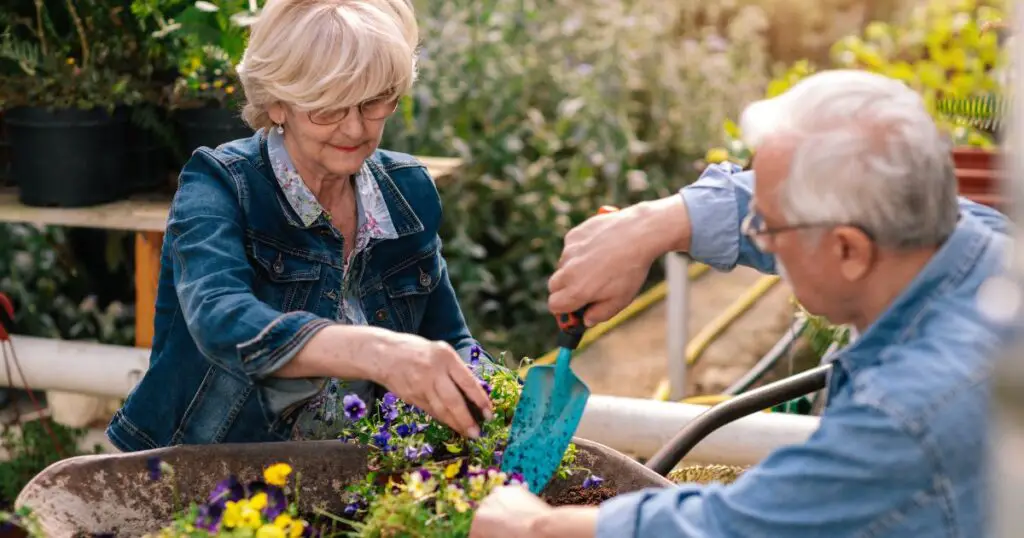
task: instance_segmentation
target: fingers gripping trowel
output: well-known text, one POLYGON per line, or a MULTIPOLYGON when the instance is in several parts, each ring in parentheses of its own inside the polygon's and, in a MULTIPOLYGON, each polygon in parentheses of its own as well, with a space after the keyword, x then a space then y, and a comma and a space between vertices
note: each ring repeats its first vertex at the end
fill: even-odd
MULTIPOLYGON (((508 444, 502 459, 502 471, 508 473, 519 472, 532 493, 538 494, 544 489, 557 469, 580 421, 590 393, 589 387, 571 370, 572 353, 578 346, 586 329, 583 320, 585 308, 570 314, 560 314, 557 318, 559 328, 558 343, 559 348, 555 364, 534 366, 528 371, 511 427, 508 444)), ((605 205, 598 214, 617 210, 605 205)))

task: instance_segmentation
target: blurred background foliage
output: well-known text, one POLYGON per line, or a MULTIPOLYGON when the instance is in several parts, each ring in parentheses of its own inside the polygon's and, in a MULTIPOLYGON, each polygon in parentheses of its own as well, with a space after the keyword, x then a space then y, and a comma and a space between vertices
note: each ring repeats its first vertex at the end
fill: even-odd
MULTIPOLYGON (((899 77, 921 90, 929 102, 950 92, 971 93, 1000 84, 997 48, 976 30, 982 21, 1000 17, 1006 1, 972 0, 723 0, 718 2, 641 0, 414 0, 421 26, 420 80, 386 129, 384 147, 416 154, 463 157, 466 165, 441 190, 445 211, 443 238, 452 278, 473 332, 494 352, 507 349, 517 356, 537 356, 554 344, 555 326, 546 308, 546 284, 558 257, 564 234, 603 204, 625 204, 674 192, 694 179, 708 161, 746 158, 733 123, 745 102, 780 92, 812 70, 832 66, 863 67, 899 77)), ((131 246, 122 236, 112 243, 74 232, 6 225, 0 229, 0 290, 13 294, 20 305, 19 318, 25 333, 126 343, 132 340, 130 253, 108 245, 131 246)), ((159 12, 184 0, 147 0, 131 3, 159 12)), ((990 142, 977 133, 959 130, 958 142, 984 146, 990 142)), ((190 58, 161 58, 163 65, 185 65, 190 58)), ((203 47, 218 43, 217 36, 203 35, 203 47)), ((660 266, 651 273, 652 284, 662 278, 660 266)), ((122 6, 127 0, 93 0, 122 6)))

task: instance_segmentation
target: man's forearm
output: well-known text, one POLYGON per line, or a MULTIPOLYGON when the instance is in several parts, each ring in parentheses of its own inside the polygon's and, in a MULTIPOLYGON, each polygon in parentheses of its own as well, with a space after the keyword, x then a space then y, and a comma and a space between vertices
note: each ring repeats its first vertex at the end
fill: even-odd
POLYGON ((537 538, 595 538, 597 529, 598 507, 557 507, 538 517, 533 524, 530 535, 537 538))

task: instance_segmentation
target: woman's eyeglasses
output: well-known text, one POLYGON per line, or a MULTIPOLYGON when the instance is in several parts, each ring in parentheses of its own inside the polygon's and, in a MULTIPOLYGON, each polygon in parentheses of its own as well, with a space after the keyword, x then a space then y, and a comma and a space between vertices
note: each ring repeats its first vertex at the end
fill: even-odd
POLYGON ((309 111, 308 116, 311 123, 324 126, 336 124, 344 120, 348 115, 351 109, 357 108, 363 120, 377 121, 385 119, 396 111, 398 103, 400 97, 393 92, 388 92, 385 94, 365 101, 354 106, 333 110, 309 111))

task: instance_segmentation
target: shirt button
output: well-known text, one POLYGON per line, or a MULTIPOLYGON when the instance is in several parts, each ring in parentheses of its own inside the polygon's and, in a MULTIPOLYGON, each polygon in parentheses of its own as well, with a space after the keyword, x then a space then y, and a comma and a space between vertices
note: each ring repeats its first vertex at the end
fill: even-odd
POLYGON ((377 321, 386 321, 388 318, 388 313, 385 309, 381 308, 381 309, 376 310, 375 317, 377 321))
POLYGON ((419 282, 421 286, 425 287, 429 287, 432 282, 432 278, 428 273, 421 272, 419 278, 419 282))

